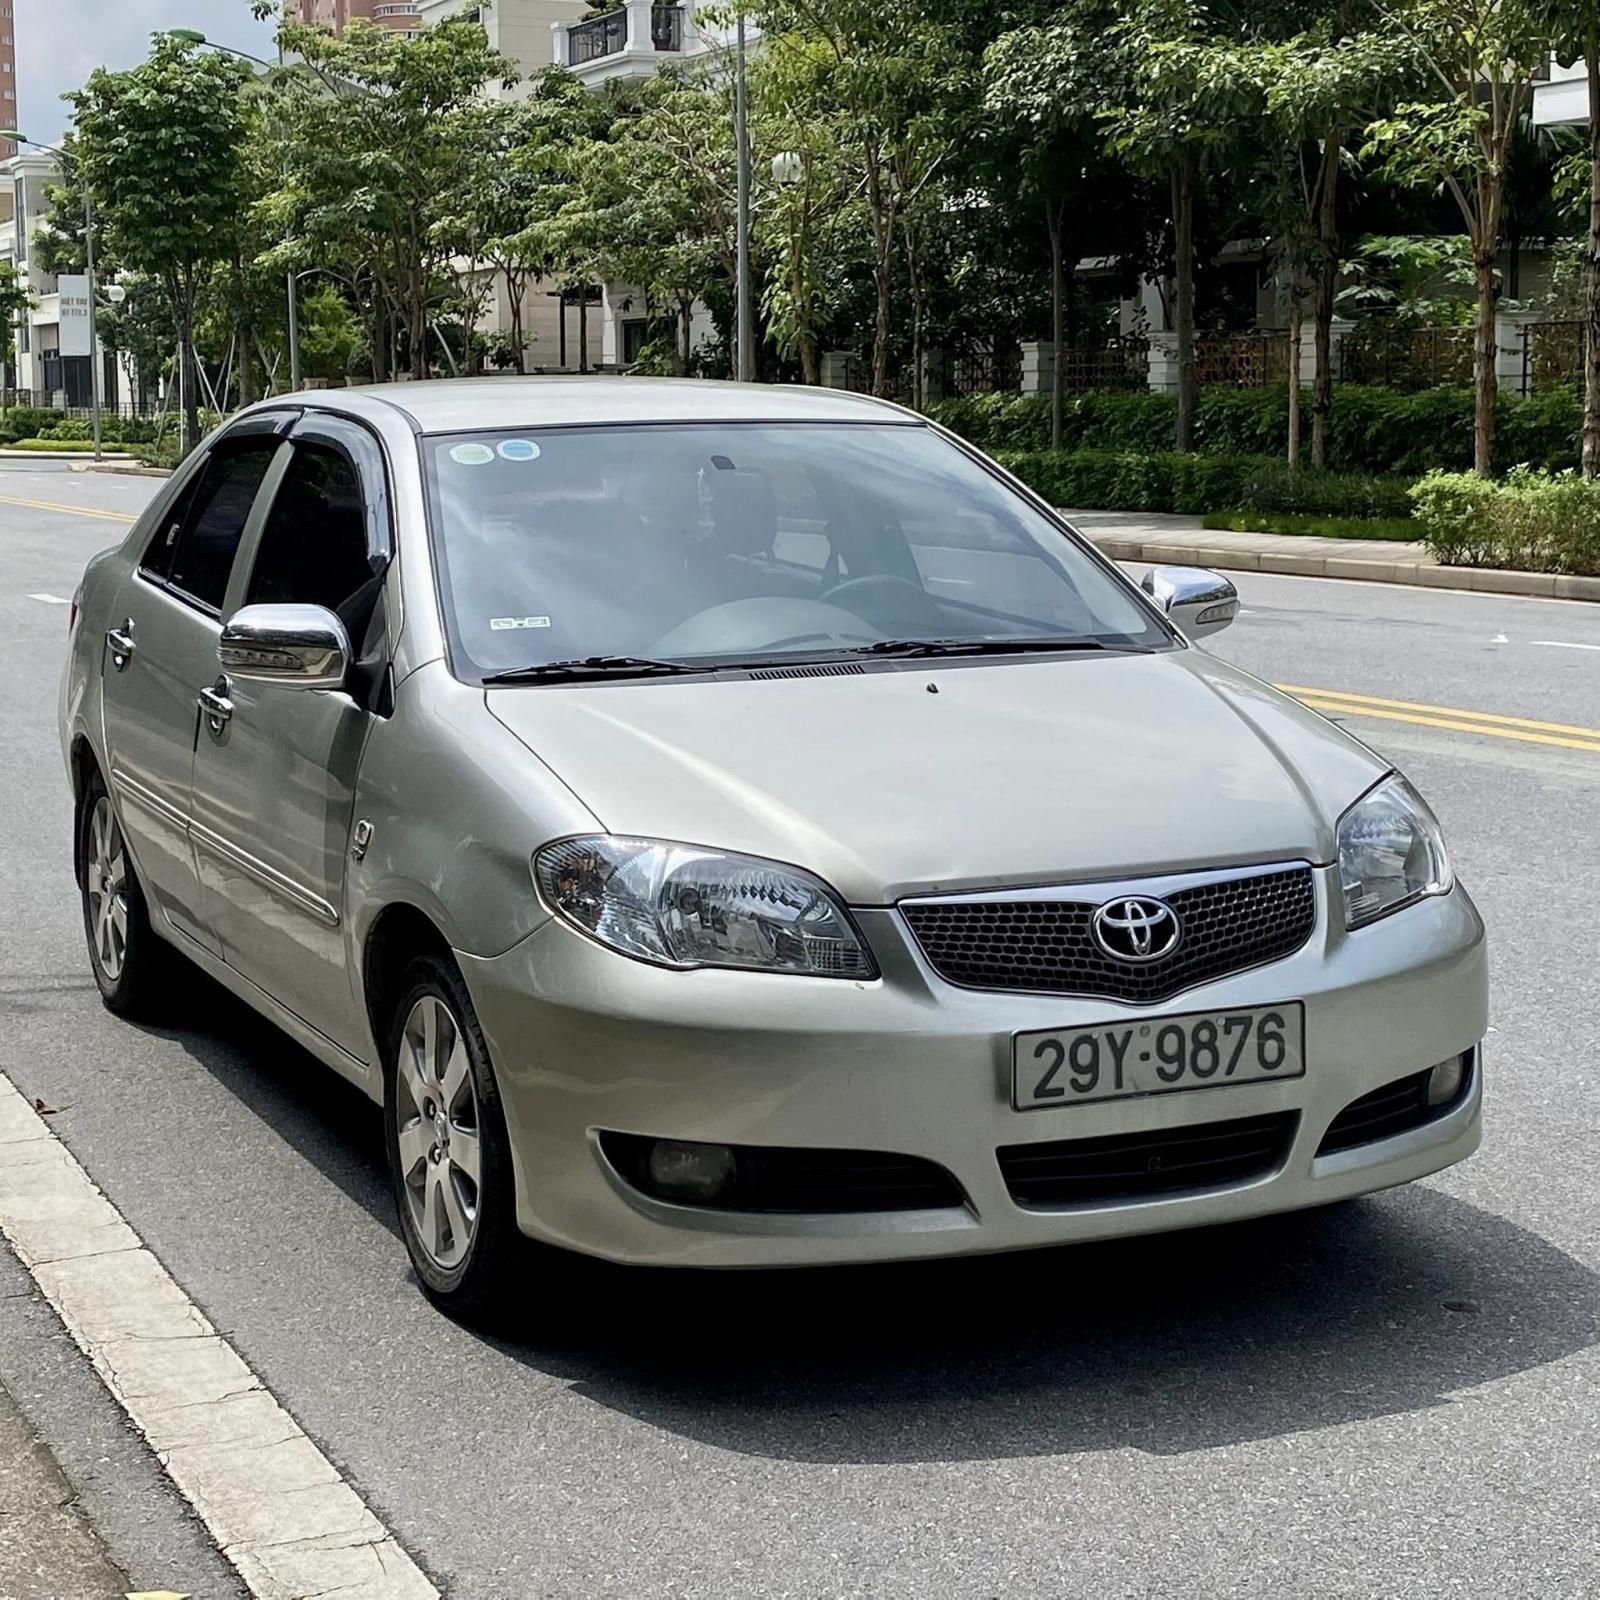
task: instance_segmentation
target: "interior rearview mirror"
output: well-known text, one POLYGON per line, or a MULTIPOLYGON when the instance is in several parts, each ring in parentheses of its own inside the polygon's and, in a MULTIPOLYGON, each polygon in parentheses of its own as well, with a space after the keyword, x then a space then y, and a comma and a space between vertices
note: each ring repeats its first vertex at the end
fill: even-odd
POLYGON ((1196 567, 1160 566, 1147 573, 1141 586, 1165 612, 1171 621, 1189 638, 1198 639, 1219 631, 1233 622, 1239 611, 1239 598, 1235 587, 1229 579, 1214 571, 1196 567))
POLYGON ((261 604, 242 607, 224 624, 217 651, 223 671, 242 681, 305 689, 338 689, 345 686, 352 654, 347 630, 341 620, 326 607, 302 604, 261 604))

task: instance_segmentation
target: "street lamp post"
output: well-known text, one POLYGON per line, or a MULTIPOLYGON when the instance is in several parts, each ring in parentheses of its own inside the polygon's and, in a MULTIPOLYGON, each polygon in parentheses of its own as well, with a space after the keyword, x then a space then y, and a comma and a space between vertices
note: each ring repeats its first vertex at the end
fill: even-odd
MULTIPOLYGON (((94 239, 95 224, 92 197, 86 178, 82 178, 84 197, 86 270, 89 318, 93 451, 95 462, 102 461, 102 395, 95 272, 94 239)), ((54 154, 65 166, 75 159, 66 151, 56 146, 28 139, 18 129, 0 129, 0 138, 54 154)))

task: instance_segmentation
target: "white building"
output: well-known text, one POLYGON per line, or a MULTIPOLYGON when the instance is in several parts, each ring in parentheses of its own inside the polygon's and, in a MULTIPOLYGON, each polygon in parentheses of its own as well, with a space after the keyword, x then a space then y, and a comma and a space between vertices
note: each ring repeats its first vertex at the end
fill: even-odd
MULTIPOLYGON (((0 388, 21 392, 26 401, 47 406, 88 408, 92 402, 89 357, 63 357, 60 353, 60 302, 58 281, 40 267, 35 236, 49 209, 47 189, 59 180, 56 158, 46 153, 29 151, 0 162, 0 263, 15 265, 28 282, 36 304, 18 320, 15 330, 15 351, 11 365, 0 377, 0 388)), ((129 398, 127 378, 114 357, 101 346, 103 398, 108 407, 129 398)))

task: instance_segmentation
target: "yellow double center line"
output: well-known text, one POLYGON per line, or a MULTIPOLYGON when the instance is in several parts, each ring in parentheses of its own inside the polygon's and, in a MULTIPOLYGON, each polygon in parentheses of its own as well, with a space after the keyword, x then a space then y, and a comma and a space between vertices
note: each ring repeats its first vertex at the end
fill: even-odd
POLYGON ((1359 716, 1530 743, 1600 753, 1600 728, 1554 723, 1312 687, 1278 684, 1278 688, 1325 714, 1359 716))
POLYGON ((0 504, 11 505, 114 522, 129 526, 136 520, 135 516, 104 509, 0 495, 0 504))

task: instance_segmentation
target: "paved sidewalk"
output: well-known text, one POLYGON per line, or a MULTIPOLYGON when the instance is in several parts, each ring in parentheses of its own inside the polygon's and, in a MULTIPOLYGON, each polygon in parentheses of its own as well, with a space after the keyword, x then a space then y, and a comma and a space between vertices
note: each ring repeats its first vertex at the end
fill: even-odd
POLYGON ((6 1600, 121 1600, 131 1587, 105 1554, 61 1468, 18 1410, 9 1393, 0 1386, 0 1595, 6 1600))
POLYGON ((1385 540, 1357 540, 1205 530, 1199 517, 1163 514, 1065 510, 1063 514, 1109 556, 1122 561, 1199 565, 1212 568, 1372 581, 1494 593, 1600 601, 1600 578, 1440 566, 1422 543, 1385 540))

